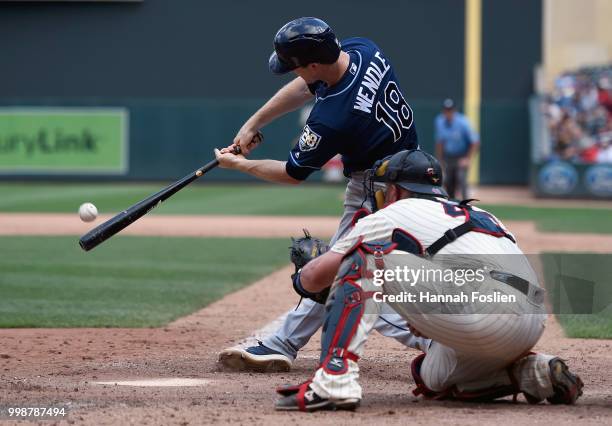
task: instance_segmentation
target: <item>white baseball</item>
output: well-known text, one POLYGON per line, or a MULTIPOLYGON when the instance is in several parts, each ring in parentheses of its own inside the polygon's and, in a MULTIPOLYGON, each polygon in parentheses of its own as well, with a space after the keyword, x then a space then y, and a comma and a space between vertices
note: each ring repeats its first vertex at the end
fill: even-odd
POLYGON ((87 202, 82 204, 79 208, 79 215, 81 220, 85 222, 90 222, 95 220, 98 214, 98 211, 94 204, 87 202))

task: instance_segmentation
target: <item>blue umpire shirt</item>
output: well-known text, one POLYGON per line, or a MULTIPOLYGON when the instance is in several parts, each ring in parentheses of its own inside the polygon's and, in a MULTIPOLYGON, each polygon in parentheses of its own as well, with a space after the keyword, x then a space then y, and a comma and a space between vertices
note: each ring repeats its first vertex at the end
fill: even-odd
POLYGON ((286 167, 287 174, 296 179, 304 180, 313 172, 320 169, 325 163, 338 153, 342 155, 345 176, 350 176, 351 172, 366 170, 378 160, 402 150, 418 148, 417 136, 412 109, 405 100, 390 62, 372 41, 364 38, 352 38, 342 41, 342 50, 350 55, 350 63, 345 73, 338 83, 329 88, 323 81, 309 85, 309 89, 316 96, 315 103, 297 144, 290 152, 286 167))
POLYGON ((439 114, 435 120, 435 137, 436 143, 440 143, 443 145, 444 157, 451 158, 463 157, 469 152, 470 146, 478 141, 478 137, 471 127, 466 117, 459 112, 455 112, 452 121, 449 122, 443 114, 439 114))

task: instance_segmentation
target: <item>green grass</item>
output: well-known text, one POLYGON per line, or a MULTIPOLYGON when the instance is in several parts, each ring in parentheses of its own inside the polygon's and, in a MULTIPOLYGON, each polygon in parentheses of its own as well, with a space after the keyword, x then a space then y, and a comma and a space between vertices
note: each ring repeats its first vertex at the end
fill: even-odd
POLYGON ((590 208, 567 208, 545 207, 527 207, 507 205, 489 205, 477 203, 476 205, 494 214, 502 220, 522 220, 535 221, 538 229, 547 232, 605 233, 612 233, 612 209, 590 208))
MULTIPOLYGON (((153 214, 214 214, 237 215, 337 215, 342 214, 343 186, 304 185, 300 187, 284 185, 247 185, 193 184, 178 193, 154 210, 153 214)), ((101 213, 112 213, 121 211, 165 187, 168 183, 136 184, 115 183, 111 184, 7 184, 0 184, 0 212, 76 212, 80 204, 87 201, 93 202, 101 213)))
MULTIPOLYGON (((344 187, 340 185, 311 185, 293 186, 249 184, 194 184, 184 189, 154 210, 152 214, 284 215, 339 216, 342 212, 344 187)), ((98 184, 78 184, 0 183, 0 212, 59 212, 76 213, 79 205, 86 201, 94 202, 101 213, 115 213, 121 211, 164 187, 167 183, 137 184, 118 183, 98 184)), ((538 229, 547 232, 575 232, 612 234, 612 209, 590 208, 527 207, 508 205, 491 205, 476 203, 481 207, 490 211, 503 220, 534 220, 538 229)))
MULTIPOLYGON (((0 237, 0 327, 151 327, 160 326, 195 311, 273 271, 287 262, 287 241, 283 239, 128 237, 120 235, 88 253, 78 248, 76 237, 0 237)), ((612 255, 563 253, 544 253, 542 257, 546 285, 553 310, 568 336, 586 338, 612 338, 612 255)))
POLYGON ((546 287, 549 295, 549 301, 553 311, 564 330, 567 336, 577 338, 612 338, 612 254, 566 253, 543 253, 541 258, 544 269, 546 287))
POLYGON ((0 327, 147 327, 160 326, 203 307, 271 272, 288 262, 287 241, 283 239, 251 239, 124 237, 119 236, 90 252, 86 253, 79 248, 76 237, 0 237, 0 327))

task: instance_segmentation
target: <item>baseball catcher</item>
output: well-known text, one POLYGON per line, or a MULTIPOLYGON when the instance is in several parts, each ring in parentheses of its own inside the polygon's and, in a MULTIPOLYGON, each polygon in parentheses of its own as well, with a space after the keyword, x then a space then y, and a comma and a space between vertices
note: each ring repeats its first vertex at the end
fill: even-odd
POLYGON ((313 259, 293 275, 294 288, 306 297, 312 295, 318 297, 332 284, 326 303, 319 367, 310 379, 300 385, 283 387, 278 390, 282 397, 276 403, 276 410, 356 409, 362 397, 362 389, 358 382, 358 363, 368 336, 380 312, 389 305, 404 318, 418 333, 431 338, 424 352, 412 362, 412 374, 416 385, 415 394, 434 399, 449 399, 481 402, 522 393, 529 403, 573 404, 582 393, 583 383, 559 357, 530 351, 542 336, 547 315, 544 306, 544 290, 513 236, 495 216, 466 202, 450 202, 442 188, 442 172, 437 159, 421 150, 405 150, 379 161, 367 173, 368 182, 385 183, 384 189, 379 190, 372 183, 368 192, 377 211, 359 221, 346 237, 339 240, 325 253, 313 259))

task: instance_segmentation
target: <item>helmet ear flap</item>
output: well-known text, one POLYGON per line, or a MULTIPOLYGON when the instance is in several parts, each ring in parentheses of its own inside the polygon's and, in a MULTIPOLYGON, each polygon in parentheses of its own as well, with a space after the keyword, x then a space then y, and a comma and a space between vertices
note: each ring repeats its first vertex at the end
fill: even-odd
POLYGON ((380 209, 384 208, 385 200, 385 193, 383 190, 379 190, 377 191, 376 191, 374 196, 376 205, 376 210, 380 210, 380 209))
POLYGON ((376 166, 375 176, 380 177, 384 176, 387 171, 387 168, 389 164, 389 160, 384 160, 386 161, 382 161, 381 164, 376 166))

